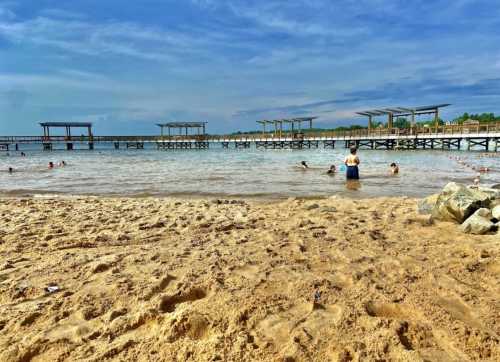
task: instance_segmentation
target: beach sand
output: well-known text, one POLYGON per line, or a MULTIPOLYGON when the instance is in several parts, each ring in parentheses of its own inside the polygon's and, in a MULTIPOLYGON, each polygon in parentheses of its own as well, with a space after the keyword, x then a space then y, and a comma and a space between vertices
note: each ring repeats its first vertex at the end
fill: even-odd
POLYGON ((171 199, 167 198, 76 198, 0 199, 0 361, 364 361, 437 361, 500 360, 500 235, 475 236, 462 234, 456 225, 449 223, 430 224, 428 218, 416 214, 416 200, 405 198, 382 198, 363 200, 332 198, 317 200, 290 199, 285 201, 171 199), (57 287, 51 293, 45 290, 48 286, 57 287))

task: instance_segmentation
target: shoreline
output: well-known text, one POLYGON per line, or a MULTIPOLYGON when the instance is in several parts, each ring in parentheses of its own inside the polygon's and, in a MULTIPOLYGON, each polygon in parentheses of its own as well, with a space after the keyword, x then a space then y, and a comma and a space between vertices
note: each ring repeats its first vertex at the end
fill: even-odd
POLYGON ((460 232, 455 224, 443 222, 434 224, 416 211, 417 199, 405 197, 356 199, 334 196, 315 200, 291 198, 274 202, 263 200, 102 197, 66 198, 0 198, 0 213, 3 219, 0 237, 0 360, 23 361, 32 358, 39 361, 66 360, 174 360, 343 361, 351 359, 426 360, 495 360, 500 358, 500 311, 497 299, 499 294, 500 248, 497 235, 467 235, 460 232))

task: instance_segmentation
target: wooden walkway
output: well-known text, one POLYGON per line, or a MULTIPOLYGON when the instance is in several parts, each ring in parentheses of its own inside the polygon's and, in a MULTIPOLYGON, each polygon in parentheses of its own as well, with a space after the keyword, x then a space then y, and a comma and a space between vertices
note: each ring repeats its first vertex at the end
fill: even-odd
POLYGON ((347 131, 309 132, 302 134, 283 133, 281 137, 271 133, 224 135, 174 136, 29 136, 0 136, 0 151, 19 150, 23 144, 40 144, 44 150, 52 150, 55 144, 65 144, 67 150, 72 150, 75 144, 86 145, 89 149, 93 149, 95 144, 110 144, 116 149, 143 149, 146 144, 154 144, 158 150, 195 149, 207 149, 213 146, 225 148, 248 148, 253 147, 267 149, 297 149, 346 147, 355 146, 366 149, 461 149, 495 151, 500 151, 500 122, 478 125, 452 125, 436 127, 419 127, 402 129, 394 128, 366 129, 347 131))

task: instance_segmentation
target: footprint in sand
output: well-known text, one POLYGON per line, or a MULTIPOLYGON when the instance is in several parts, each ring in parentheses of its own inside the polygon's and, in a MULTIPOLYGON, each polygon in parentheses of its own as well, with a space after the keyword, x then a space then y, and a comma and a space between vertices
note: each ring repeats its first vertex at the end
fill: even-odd
POLYGON ((207 294, 203 289, 195 288, 190 290, 186 293, 181 293, 180 295, 166 296, 162 297, 159 306, 159 311, 166 313, 171 313, 175 311, 176 307, 180 304, 188 302, 193 302, 205 298, 207 294))
POLYGON ((307 334, 308 337, 315 342, 320 341, 322 332, 330 330, 336 326, 339 322, 342 314, 341 308, 333 305, 312 309, 312 303, 303 303, 277 315, 274 314, 264 319, 258 324, 256 329, 257 335, 262 342, 271 342, 279 348, 285 349, 289 344, 294 342, 293 335, 295 331, 301 331, 307 334))

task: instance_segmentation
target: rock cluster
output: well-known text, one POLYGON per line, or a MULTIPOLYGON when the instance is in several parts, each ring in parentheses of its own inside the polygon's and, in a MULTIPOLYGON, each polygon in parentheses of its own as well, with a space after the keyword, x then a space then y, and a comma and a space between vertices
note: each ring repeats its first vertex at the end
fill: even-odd
POLYGON ((430 214, 432 219, 437 220, 455 222, 461 224, 461 229, 464 233, 479 234, 483 234, 497 230, 500 225, 500 190, 491 188, 466 186, 452 182, 447 184, 441 193, 436 195, 432 195, 420 201, 418 205, 419 212, 423 214, 430 214))

